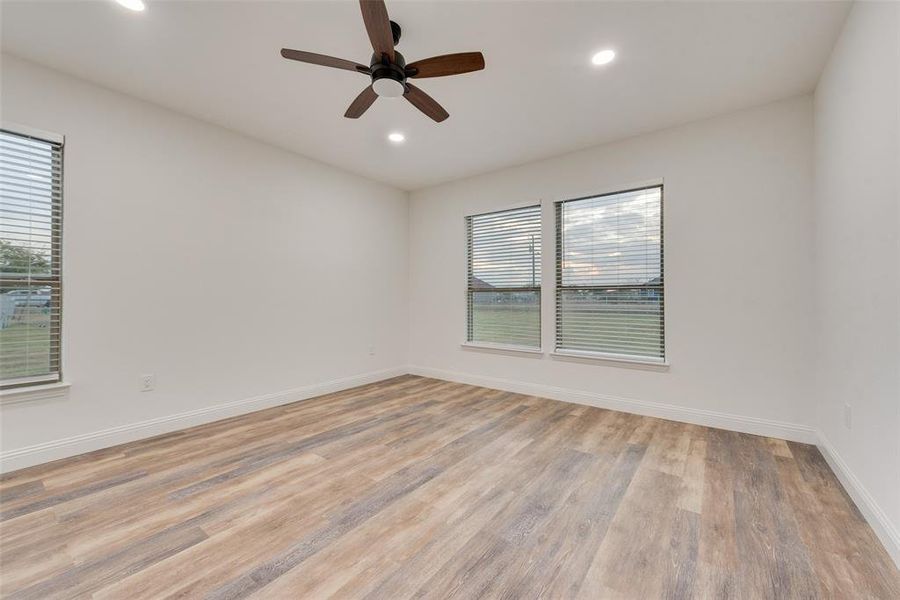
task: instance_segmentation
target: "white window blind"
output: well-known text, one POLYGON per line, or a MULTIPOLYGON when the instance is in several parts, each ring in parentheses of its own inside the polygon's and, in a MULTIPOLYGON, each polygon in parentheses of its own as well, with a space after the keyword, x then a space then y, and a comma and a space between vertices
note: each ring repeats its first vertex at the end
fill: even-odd
POLYGON ((62 144, 47 141, 2 130, 0 134, 0 387, 9 388, 60 381, 62 170, 62 144))
POLYGON ((557 203, 556 314, 556 346, 558 350, 612 355, 663 362, 665 358, 663 229, 662 212, 662 186, 645 188, 557 203))
POLYGON ((523 208, 466 217, 468 253, 467 321, 469 342, 532 348, 540 348, 541 206, 523 208))

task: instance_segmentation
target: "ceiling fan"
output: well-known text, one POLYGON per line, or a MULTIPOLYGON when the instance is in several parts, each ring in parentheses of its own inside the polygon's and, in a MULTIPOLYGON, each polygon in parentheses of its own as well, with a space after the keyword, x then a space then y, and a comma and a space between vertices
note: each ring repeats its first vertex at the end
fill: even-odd
POLYGON ((404 57, 395 50, 402 31, 398 24, 390 20, 383 0, 360 0, 360 4, 363 20, 374 51, 369 66, 330 56, 290 49, 281 49, 281 55, 287 59, 353 71, 370 76, 372 81, 350 105, 344 116, 348 118, 359 118, 374 102, 378 96, 389 97, 402 96, 422 112, 436 122, 443 122, 450 115, 439 103, 408 81, 409 78, 422 78, 448 76, 481 70, 485 65, 481 51, 436 56, 406 64, 404 57))

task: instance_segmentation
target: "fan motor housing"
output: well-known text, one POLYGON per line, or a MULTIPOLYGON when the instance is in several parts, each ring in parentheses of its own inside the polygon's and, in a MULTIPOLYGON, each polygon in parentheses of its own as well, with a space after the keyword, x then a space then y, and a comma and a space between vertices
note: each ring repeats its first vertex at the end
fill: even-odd
POLYGON ((393 63, 376 54, 373 54, 370 65, 373 89, 379 96, 392 97, 397 97, 405 94, 405 82, 407 77, 405 70, 405 60, 401 53, 394 51, 395 58, 393 63))

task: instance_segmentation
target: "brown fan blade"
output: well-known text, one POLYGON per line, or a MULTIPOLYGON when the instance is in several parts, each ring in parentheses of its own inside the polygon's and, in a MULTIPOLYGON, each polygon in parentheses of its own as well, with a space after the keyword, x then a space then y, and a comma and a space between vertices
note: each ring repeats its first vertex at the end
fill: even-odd
POLYGON ((363 90, 351 104, 347 110, 344 116, 353 119, 359 118, 374 102, 378 97, 371 85, 363 90))
POLYGON ((437 56, 417 61, 406 66, 407 76, 415 78, 423 78, 447 76, 482 70, 485 66, 484 58, 481 52, 469 52, 437 56))
POLYGON ((391 62, 395 61, 393 35, 384 0, 360 0, 360 4, 363 20, 375 54, 380 55, 387 55, 391 62))
POLYGON ((302 51, 289 49, 282 49, 281 54, 284 58, 312 64, 343 69, 367 74, 371 73, 369 67, 351 61, 325 55, 302 51))
POLYGON ((441 122, 448 118, 449 114, 442 106, 420 89, 407 82, 407 90, 404 96, 406 99, 423 113, 437 122, 441 122))

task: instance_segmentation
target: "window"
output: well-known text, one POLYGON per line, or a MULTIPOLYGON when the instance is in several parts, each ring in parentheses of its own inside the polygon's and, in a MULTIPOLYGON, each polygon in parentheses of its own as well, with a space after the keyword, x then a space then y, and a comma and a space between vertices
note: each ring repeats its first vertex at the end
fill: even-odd
POLYGON ((559 351, 577 353, 599 353, 659 362, 664 362, 664 309, 662 187, 657 186, 557 203, 556 324, 556 346, 559 351))
POLYGON ((62 165, 62 144, 0 130, 0 389, 56 382, 60 380, 62 165))
POLYGON ((523 208, 466 217, 468 254, 467 325, 469 342, 540 349, 541 210, 539 205, 523 208))

